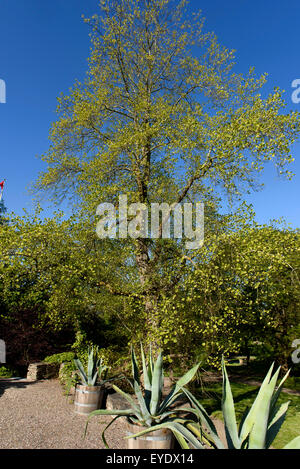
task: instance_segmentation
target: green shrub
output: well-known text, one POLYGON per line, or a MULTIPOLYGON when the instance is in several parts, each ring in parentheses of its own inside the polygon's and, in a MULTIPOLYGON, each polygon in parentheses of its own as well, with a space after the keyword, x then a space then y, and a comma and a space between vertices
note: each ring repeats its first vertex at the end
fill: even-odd
POLYGON ((67 362, 71 362, 75 357, 75 353, 73 352, 63 352, 61 353, 55 354, 48 356, 44 359, 44 362, 49 363, 54 363, 61 364, 67 362))
POLYGON ((16 370, 9 366, 1 366, 0 369, 0 377, 5 378, 10 378, 18 375, 16 370))
POLYGON ((79 381, 78 374, 77 376, 75 363, 68 361, 70 362, 65 362, 63 363, 63 367, 60 369, 59 378, 60 383, 64 389, 65 394, 69 395, 71 387, 75 386, 79 381))
POLYGON ((44 362, 49 363, 55 363, 61 365, 63 364, 63 367, 60 368, 59 376, 59 380, 62 387, 63 387, 64 393, 68 395, 72 386, 75 386, 78 381, 78 377, 76 375, 76 367, 74 363, 74 359, 76 356, 75 352, 70 351, 68 352, 64 352, 52 355, 45 357, 44 362))

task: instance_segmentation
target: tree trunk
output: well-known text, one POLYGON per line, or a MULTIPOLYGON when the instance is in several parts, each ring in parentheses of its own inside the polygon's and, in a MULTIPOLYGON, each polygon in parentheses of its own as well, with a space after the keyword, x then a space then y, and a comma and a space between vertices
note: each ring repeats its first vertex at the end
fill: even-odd
POLYGON ((157 332, 159 327, 159 322, 157 316, 157 311, 158 295, 153 289, 152 278, 151 274, 149 253, 147 240, 140 238, 137 241, 136 261, 138 268, 140 281, 142 288, 144 291, 144 305, 146 316, 145 338, 147 342, 152 344, 153 351, 157 351, 161 345, 157 336, 157 332))

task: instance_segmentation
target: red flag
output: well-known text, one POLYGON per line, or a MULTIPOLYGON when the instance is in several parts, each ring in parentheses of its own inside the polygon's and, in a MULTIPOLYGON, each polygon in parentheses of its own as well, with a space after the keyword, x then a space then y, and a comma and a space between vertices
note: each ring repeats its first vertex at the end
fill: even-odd
POLYGON ((3 192, 3 190, 5 181, 3 180, 4 181, 0 182, 0 187, 3 192))

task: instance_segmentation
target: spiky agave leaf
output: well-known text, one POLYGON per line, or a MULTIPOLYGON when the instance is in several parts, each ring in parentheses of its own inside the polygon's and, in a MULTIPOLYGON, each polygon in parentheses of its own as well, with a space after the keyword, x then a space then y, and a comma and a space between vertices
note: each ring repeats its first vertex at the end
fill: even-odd
POLYGON ((175 388, 175 392, 179 391, 183 387, 187 385, 194 377, 198 370, 200 365, 200 363, 199 363, 196 365, 183 375, 176 383, 175 388))
MULTIPOLYGON (((183 424, 178 421, 173 421, 167 422, 150 427, 141 431, 133 435, 127 436, 126 439, 135 438, 160 429, 168 429, 172 431, 175 436, 180 435, 178 442, 182 442, 182 439, 184 439, 190 443, 196 449, 204 449, 204 447, 191 431, 186 428, 183 424)), ((186 444, 184 449, 187 449, 186 444)))
POLYGON ((112 385, 113 389, 125 398, 130 405, 131 407, 132 413, 137 417, 140 422, 144 421, 142 412, 138 405, 135 402, 129 394, 123 391, 115 385, 112 385))
POLYGON ((159 411, 162 412, 169 406, 177 399, 182 395, 182 388, 186 386, 193 378, 197 372, 200 365, 200 363, 196 365, 181 377, 174 386, 170 393, 166 396, 160 407, 159 411))
POLYGON ((152 418, 149 411, 149 406, 148 408, 149 402, 149 397, 151 396, 151 392, 150 390, 150 395, 147 400, 144 398, 141 387, 135 379, 134 381, 134 391, 138 401, 141 411, 143 418, 147 425, 151 425, 152 419, 152 418), (147 405, 147 401, 148 401, 148 405, 147 405))
POLYGON ((162 353, 160 353, 155 363, 152 378, 152 385, 150 405, 150 411, 151 415, 156 415, 158 411, 160 404, 160 400, 162 391, 163 383, 163 360, 162 353))
POLYGON ((200 403, 193 395, 191 392, 183 388, 182 390, 187 397, 190 402, 195 408, 189 409, 182 409, 193 413, 197 416, 202 425, 209 433, 214 443, 218 449, 224 449, 224 446, 220 439, 215 426, 213 422, 204 408, 200 403))
POLYGON ((132 369, 132 373, 134 381, 136 381, 138 385, 140 385, 140 381, 139 374, 138 366, 136 356, 133 347, 131 349, 131 353, 132 369))
POLYGON ((89 386, 94 386, 96 382, 98 373, 98 368, 100 363, 100 359, 97 359, 98 348, 97 346, 94 350, 94 347, 90 348, 89 346, 88 351, 88 355, 87 376, 87 381, 89 386))
POLYGON ((152 346, 150 342, 149 349, 149 353, 148 370, 148 374, 149 380, 152 386, 152 377, 154 369, 154 364, 152 350, 152 346))
MULTIPOLYGON (((141 346, 141 353, 143 370, 144 386, 145 390, 151 392, 152 387, 151 384, 149 376, 149 369, 147 369, 151 366, 149 364, 147 368, 146 361, 142 345, 141 346)), ((152 375, 152 369, 151 371, 151 377, 152 375)))
POLYGON ((74 362, 80 375, 82 381, 82 385, 83 384, 87 386, 88 385, 88 381, 86 373, 82 364, 80 360, 78 359, 74 359, 74 362))
POLYGON ((111 409, 113 410, 105 409, 100 409, 94 411, 90 413, 87 419, 84 432, 84 437, 86 436, 88 425, 91 418, 98 415, 107 415, 116 416, 112 420, 105 428, 102 433, 102 438, 103 442, 107 449, 109 447, 105 438, 105 433, 108 428, 119 418, 122 417, 126 417, 130 416, 134 413, 133 409, 111 409))
MULTIPOLYGON (((244 420, 240 430, 240 437, 241 441, 244 441, 250 433, 251 432, 255 422, 257 413, 258 412, 259 402, 259 394, 258 392, 258 394, 254 402, 248 412, 244 420)), ((270 380, 274 365, 274 363, 273 363, 270 368, 262 384, 261 385, 259 393, 261 390, 262 390, 266 387, 270 380)))
POLYGON ((147 406, 141 390, 139 373, 137 361, 133 347, 131 348, 132 370, 132 371, 134 383, 134 391, 138 400, 140 406, 140 410, 143 417, 144 422, 148 425, 151 425, 152 419, 151 417, 147 406))
POLYGON ((93 346, 90 350, 90 346, 88 349, 88 361, 87 372, 87 376, 89 384, 91 383, 93 375, 94 363, 94 355, 93 346))
POLYGON ((107 365, 103 365, 103 360, 101 357, 97 365, 97 369, 99 378, 101 381, 104 379, 105 380, 109 367, 107 365), (104 373, 104 378, 101 377, 104 373))
POLYGON ((299 436, 295 438, 290 442, 286 445, 285 445, 283 449, 300 449, 300 436, 299 436))
POLYGON ((240 449, 241 445, 241 442, 239 438, 235 411, 233 398, 231 388, 226 370, 224 358, 222 360, 223 386, 222 405, 222 410, 224 418, 225 428, 226 435, 229 449, 240 449))
POLYGON ((269 418, 270 409, 271 401, 279 374, 280 369, 279 367, 270 381, 265 383, 265 385, 260 388, 257 398, 257 409, 256 418, 254 422, 253 427, 250 433, 249 442, 249 449, 264 449, 266 446, 266 440, 269 418))
POLYGON ((97 369, 93 376, 91 380, 91 384, 89 385, 94 386, 96 385, 96 383, 98 375, 98 371, 97 369))
POLYGON ((286 415, 290 402, 291 401, 288 401, 280 406, 277 412, 272 420, 268 426, 266 437, 266 441, 265 446, 267 449, 269 448, 276 437, 285 419, 286 415))
POLYGON ((271 401, 270 409, 269 424, 274 417, 278 410, 277 406, 276 406, 278 399, 283 387, 284 383, 288 377, 290 373, 290 370, 288 370, 288 371, 284 376, 280 382, 278 387, 277 388, 277 389, 273 394, 271 401))

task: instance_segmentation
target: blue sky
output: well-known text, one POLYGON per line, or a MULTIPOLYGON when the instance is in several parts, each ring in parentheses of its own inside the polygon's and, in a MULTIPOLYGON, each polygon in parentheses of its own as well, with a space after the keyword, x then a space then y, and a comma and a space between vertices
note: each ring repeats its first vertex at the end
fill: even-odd
MULTIPOLYGON (((7 178, 7 183, 4 196, 6 205, 10 211, 21 214, 23 208, 30 211, 33 206, 27 188, 45 166, 37 157, 47 150, 49 144, 48 135, 51 124, 55 119, 56 98, 62 92, 67 92, 76 79, 83 79, 87 66, 90 45, 87 25, 83 23, 81 15, 89 16, 98 11, 98 0, 0 0, 0 79, 5 80, 7 88, 7 103, 0 106, 0 180, 7 178)), ((291 100, 291 82, 300 77, 300 3, 293 0, 207 0, 199 1, 191 0, 189 9, 193 10, 201 8, 206 19, 206 29, 215 32, 222 44, 236 50, 236 72, 245 72, 253 65, 259 75, 265 72, 269 74, 266 92, 278 86, 286 90, 287 110, 300 110, 300 104, 293 104, 291 100)), ((279 179, 273 166, 268 166, 262 177, 265 187, 263 191, 249 196, 246 200, 253 205, 259 223, 265 223, 272 219, 282 217, 293 227, 299 227, 300 213, 300 142, 293 147, 295 162, 290 169, 297 174, 292 182, 279 179)))

